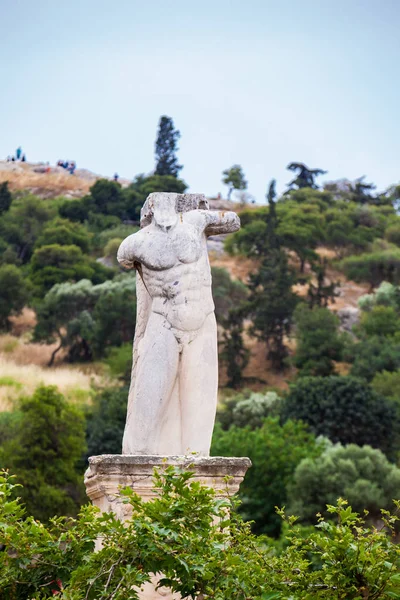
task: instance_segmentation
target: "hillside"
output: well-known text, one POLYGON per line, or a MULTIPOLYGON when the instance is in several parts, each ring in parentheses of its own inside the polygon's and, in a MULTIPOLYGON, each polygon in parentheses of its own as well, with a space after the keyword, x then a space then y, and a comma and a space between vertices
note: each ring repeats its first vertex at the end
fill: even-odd
MULTIPOLYGON (((66 199, 80 198, 88 193, 93 183, 103 178, 84 169, 77 169, 73 176, 61 167, 38 164, 0 161, 0 182, 8 181, 11 191, 18 194, 27 192, 45 200, 49 200, 61 196, 66 199)), ((11 331, 6 335, 0 336, 0 356, 4 365, 5 373, 12 371, 11 379, 16 378, 17 384, 21 384, 11 363, 18 365, 24 369, 27 364, 37 365, 35 368, 45 368, 57 344, 32 343, 31 339, 33 328, 36 322, 34 312, 26 309, 22 316, 12 318, 11 331)), ((283 372, 274 372, 266 358, 267 350, 265 344, 245 335, 245 342, 251 353, 251 357, 244 374, 249 386, 256 389, 268 386, 286 389, 288 381, 295 375, 294 369, 288 369, 283 372)), ((241 256, 230 256, 224 250, 224 240, 221 236, 208 239, 211 266, 225 269, 233 280, 239 280, 247 284, 249 274, 258 268, 258 260, 241 256)), ((340 281, 338 296, 335 301, 329 304, 330 309, 340 315, 350 313, 354 316, 358 312, 357 300, 368 291, 368 286, 347 280, 344 275, 330 266, 326 274, 330 281, 340 281)), ((239 212, 244 208, 222 199, 210 199, 210 207, 217 210, 231 209, 239 212)), ((321 246, 317 251, 319 255, 333 259, 335 253, 321 246)), ((300 296, 305 295, 308 284, 295 286, 296 293, 300 296)), ((64 350, 58 353, 55 364, 62 365, 67 354, 64 350)), ((225 368, 221 367, 221 385, 226 384, 225 368)), ((294 340, 287 340, 291 353, 294 348, 294 340)), ((97 371, 98 366, 88 367, 84 371, 97 371)), ((315 284, 315 281, 307 266, 306 273, 315 284)), ((125 188, 129 182, 123 179, 122 184, 125 188)), ((251 211, 258 207, 247 207, 251 211)), ((9 397, 7 392, 2 398, 9 397)), ((74 374, 78 371, 74 368, 74 374)))

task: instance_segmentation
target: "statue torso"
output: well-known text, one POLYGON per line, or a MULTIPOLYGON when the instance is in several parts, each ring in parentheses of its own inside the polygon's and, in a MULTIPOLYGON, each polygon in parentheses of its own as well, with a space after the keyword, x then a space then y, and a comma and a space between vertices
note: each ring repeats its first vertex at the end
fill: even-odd
POLYGON ((163 315, 173 327, 187 331, 192 331, 200 328, 206 318, 214 309, 211 290, 211 275, 207 252, 206 237, 203 231, 194 225, 179 221, 171 231, 165 232, 151 225, 135 234, 135 256, 142 266, 143 279, 148 292, 152 298, 152 311, 163 315))

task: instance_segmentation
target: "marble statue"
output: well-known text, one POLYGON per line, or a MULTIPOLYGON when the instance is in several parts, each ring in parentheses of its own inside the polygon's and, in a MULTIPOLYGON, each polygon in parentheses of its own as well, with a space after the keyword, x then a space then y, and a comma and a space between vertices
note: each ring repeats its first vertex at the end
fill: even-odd
POLYGON ((216 412, 218 377, 217 330, 211 288, 211 275, 206 242, 207 236, 237 231, 241 224, 235 212, 210 211, 205 196, 196 194, 154 193, 149 195, 141 211, 141 230, 127 237, 121 244, 118 251, 118 260, 124 267, 137 269, 137 320, 133 350, 132 380, 129 394, 127 420, 123 440, 123 454, 140 455, 184 455, 194 452, 208 457, 216 412))

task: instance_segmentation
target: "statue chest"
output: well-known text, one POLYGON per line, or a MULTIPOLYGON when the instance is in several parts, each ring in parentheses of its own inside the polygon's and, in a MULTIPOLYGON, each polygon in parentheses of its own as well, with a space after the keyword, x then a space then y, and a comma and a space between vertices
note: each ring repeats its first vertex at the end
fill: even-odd
POLYGON ((200 258, 205 241, 205 237, 198 232, 194 227, 186 226, 175 228, 172 232, 168 233, 153 231, 146 232, 139 249, 138 256, 139 260, 149 269, 160 270, 169 269, 180 263, 191 263, 195 262, 200 258))

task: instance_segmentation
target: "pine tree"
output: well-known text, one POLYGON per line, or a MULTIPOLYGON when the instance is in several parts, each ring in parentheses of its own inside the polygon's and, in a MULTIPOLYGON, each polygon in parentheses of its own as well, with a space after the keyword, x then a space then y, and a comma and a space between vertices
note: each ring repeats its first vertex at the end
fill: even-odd
POLYGON ((224 325, 225 329, 223 334, 221 359, 227 365, 228 387, 238 388, 243 380, 243 372, 249 362, 250 354, 249 350, 245 346, 243 340, 243 322, 246 310, 246 304, 245 302, 236 309, 229 310, 229 314, 224 325))
POLYGON ((9 190, 7 181, 6 181, 0 184, 0 215, 5 212, 8 211, 11 205, 12 201, 12 196, 10 191, 9 190))
POLYGON ((288 185, 289 189, 293 189, 293 186, 297 186, 298 189, 309 187, 310 188, 317 189, 318 187, 315 182, 315 178, 320 175, 326 174, 327 171, 320 169, 309 169, 305 164, 301 163, 293 162, 288 165, 287 169, 295 172, 298 171, 297 175, 288 185))
POLYGON ((296 280, 293 270, 289 266, 285 252, 280 249, 272 249, 263 260, 258 271, 250 276, 250 295, 249 299, 250 317, 253 323, 250 329, 250 333, 259 340, 266 342, 268 349, 268 357, 274 368, 278 370, 283 368, 285 359, 288 354, 283 338, 290 333, 292 322, 292 317, 297 301, 297 295, 291 290, 296 280))
POLYGON ((282 369, 288 353, 283 338, 290 333, 292 322, 292 317, 297 301, 297 295, 291 290, 296 280, 295 274, 289 266, 286 254, 280 245, 280 240, 277 234, 278 219, 276 214, 275 197, 275 180, 271 180, 267 195, 269 210, 267 217, 267 237, 264 249, 264 255, 258 271, 250 276, 249 288, 250 294, 248 304, 250 317, 253 323, 249 331, 251 335, 262 341, 266 342, 268 349, 268 357, 275 369, 282 369))
POLYGON ((180 137, 180 132, 174 128, 173 119, 165 115, 160 118, 159 127, 155 148, 156 164, 155 175, 171 175, 177 178, 182 167, 182 166, 178 164, 178 160, 176 156, 177 146, 177 142, 180 137))

